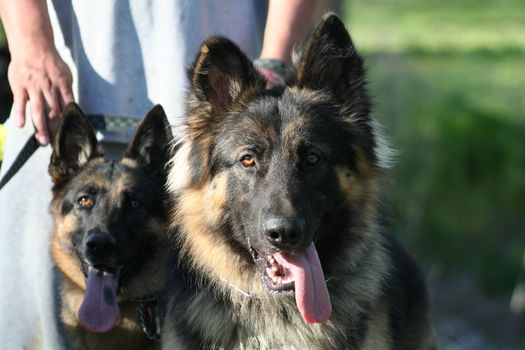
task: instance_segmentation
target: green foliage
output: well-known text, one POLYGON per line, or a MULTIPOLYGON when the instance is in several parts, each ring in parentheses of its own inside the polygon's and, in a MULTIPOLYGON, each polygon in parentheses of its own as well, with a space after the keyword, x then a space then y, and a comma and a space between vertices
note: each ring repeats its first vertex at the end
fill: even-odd
POLYGON ((394 179, 388 195, 396 209, 395 231, 426 265, 436 264, 450 273, 467 273, 475 277, 490 292, 510 292, 519 273, 525 240, 525 100, 522 95, 525 90, 525 21, 525 3, 517 0, 444 2, 435 0, 423 1, 409 0, 383 1, 351 1, 347 23, 357 46, 367 57, 371 91, 376 101, 376 113, 399 152, 397 164, 392 170, 394 179))

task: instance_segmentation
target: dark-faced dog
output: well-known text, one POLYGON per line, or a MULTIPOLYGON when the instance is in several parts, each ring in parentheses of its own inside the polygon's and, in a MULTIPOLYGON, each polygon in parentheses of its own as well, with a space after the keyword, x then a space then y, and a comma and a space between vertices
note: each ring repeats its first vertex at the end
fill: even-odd
POLYGON ((165 165, 170 156, 171 131, 161 106, 154 107, 145 118, 121 161, 105 161, 90 124, 78 106, 72 103, 66 106, 63 121, 54 144, 49 171, 54 183, 53 189, 52 212, 54 223, 52 243, 52 256, 60 275, 61 317, 67 336, 68 349, 144 349, 157 348, 159 343, 152 339, 158 336, 159 316, 158 296, 163 286, 165 272, 164 267, 167 254, 166 233, 168 214, 166 192, 163 187, 166 180, 165 165))
POLYGON ((426 290, 421 274, 413 261, 382 225, 381 189, 388 167, 387 151, 371 113, 371 102, 366 89, 363 62, 343 24, 335 15, 326 15, 314 32, 302 55, 290 73, 285 86, 265 90, 266 82, 236 45, 224 38, 214 37, 204 42, 190 74, 191 84, 186 130, 179 142, 180 147, 172 162, 168 183, 175 209, 170 222, 180 250, 175 263, 180 268, 170 277, 171 293, 162 349, 433 349, 435 345, 428 309, 426 290))

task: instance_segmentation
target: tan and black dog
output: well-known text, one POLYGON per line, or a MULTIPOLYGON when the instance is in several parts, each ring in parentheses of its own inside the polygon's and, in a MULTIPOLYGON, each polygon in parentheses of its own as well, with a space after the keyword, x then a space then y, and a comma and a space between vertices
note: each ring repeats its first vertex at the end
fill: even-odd
POLYGON ((60 275, 61 317, 67 337, 67 347, 73 349, 156 349, 160 344, 152 338, 158 337, 159 315, 159 293, 164 285, 165 261, 167 255, 166 232, 168 213, 165 186, 166 176, 165 165, 170 156, 170 144, 172 136, 164 111, 160 106, 154 107, 145 118, 121 161, 105 160, 89 122, 76 104, 71 103, 65 108, 63 121, 55 141, 49 171, 54 184, 53 189, 52 212, 54 223, 52 243, 52 257, 60 275))
POLYGON ((435 344, 429 313, 425 283, 416 264, 382 225, 381 190, 388 168, 387 150, 371 115, 371 101, 367 92, 363 62, 342 22, 334 15, 326 15, 314 32, 301 57, 290 72, 285 86, 265 90, 266 83, 246 56, 227 38, 213 37, 204 42, 190 74, 191 84, 186 129, 179 143, 180 147, 173 159, 168 182, 175 210, 172 216, 172 228, 180 249, 170 284, 170 299, 163 336, 163 349, 431 349, 435 344))

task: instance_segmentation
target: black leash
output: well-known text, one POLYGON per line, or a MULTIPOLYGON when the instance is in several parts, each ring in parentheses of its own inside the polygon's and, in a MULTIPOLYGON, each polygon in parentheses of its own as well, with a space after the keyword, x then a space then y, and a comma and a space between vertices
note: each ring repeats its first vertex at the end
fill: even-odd
MULTIPOLYGON (((88 114, 87 116, 95 130, 114 135, 121 135, 125 139, 130 139, 133 134, 140 123, 141 119, 134 118, 126 116, 120 116, 96 114, 88 114)), ((33 134, 27 141, 17 156, 15 160, 0 181, 0 191, 10 180, 22 167, 33 154, 40 146, 38 142, 33 134)))
POLYGON ((22 149, 17 156, 15 160, 0 181, 0 191, 4 187, 13 176, 18 172, 31 156, 40 146, 38 142, 33 134, 27 141, 22 149))

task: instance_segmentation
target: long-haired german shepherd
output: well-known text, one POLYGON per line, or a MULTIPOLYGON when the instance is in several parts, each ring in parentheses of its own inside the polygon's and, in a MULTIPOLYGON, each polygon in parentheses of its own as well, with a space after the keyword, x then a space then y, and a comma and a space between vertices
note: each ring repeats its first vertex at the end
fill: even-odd
POLYGON ((286 86, 265 90, 266 83, 238 47, 225 38, 213 37, 204 43, 190 73, 191 87, 186 130, 179 143, 180 147, 173 159, 168 181, 169 189, 175 202, 172 224, 180 250, 176 263, 179 267, 171 278, 171 294, 163 337, 163 349, 433 349, 435 344, 429 316, 425 284, 414 262, 394 239, 382 228, 381 187, 387 167, 385 148, 371 114, 371 102, 367 92, 363 64, 342 22, 334 15, 327 15, 322 20, 288 78, 286 86))
POLYGON ((153 339, 158 335, 159 315, 158 294, 162 289, 165 277, 165 260, 167 256, 166 233, 168 214, 166 193, 164 186, 166 179, 165 165, 170 156, 171 131, 161 106, 154 107, 145 118, 121 161, 105 160, 89 122, 76 104, 72 103, 66 106, 63 121, 54 144, 49 171, 54 183, 53 190, 52 211, 54 222, 52 245, 52 256, 61 277, 61 317, 67 335, 68 349, 143 349, 158 348, 158 343, 153 339))

